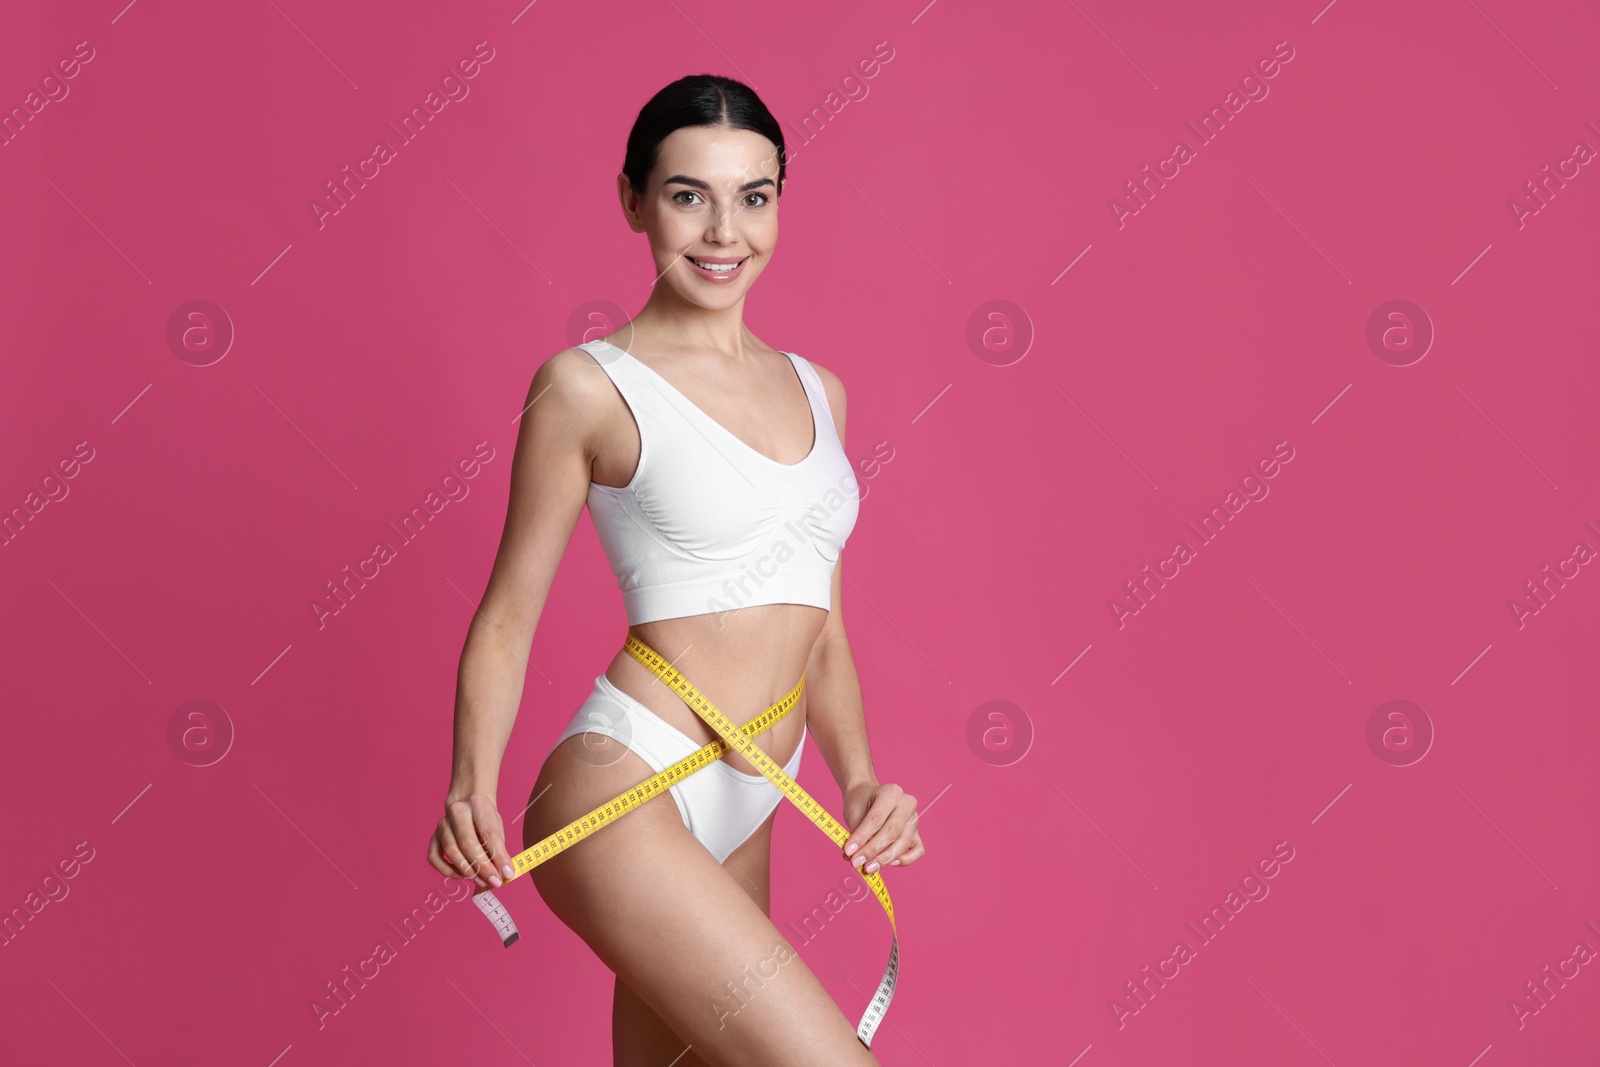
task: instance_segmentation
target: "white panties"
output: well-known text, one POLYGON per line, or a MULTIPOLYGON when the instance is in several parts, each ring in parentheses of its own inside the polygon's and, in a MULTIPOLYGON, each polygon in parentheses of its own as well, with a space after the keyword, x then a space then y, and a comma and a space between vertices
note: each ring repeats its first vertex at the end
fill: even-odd
MULTIPOLYGON (((782 794, 764 776, 741 773, 721 758, 668 788, 688 829, 721 864, 760 827, 782 800, 782 794)), ((702 743, 692 739, 612 683, 603 672, 595 678, 595 686, 556 741, 557 745, 576 734, 594 732, 613 738, 638 755, 657 773, 702 747, 702 743)), ((798 773, 807 732, 804 726, 800 743, 783 771, 792 778, 798 773)))

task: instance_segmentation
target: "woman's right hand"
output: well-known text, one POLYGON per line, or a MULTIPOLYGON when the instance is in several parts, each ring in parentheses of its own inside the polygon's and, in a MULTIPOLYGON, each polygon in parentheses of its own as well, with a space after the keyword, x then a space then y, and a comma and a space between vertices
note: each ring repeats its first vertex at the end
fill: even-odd
POLYGON ((471 878, 479 886, 498 887, 514 873, 506 850, 502 822, 493 799, 481 793, 473 793, 461 799, 446 800, 446 813, 434 831, 428 852, 428 861, 433 868, 447 877, 471 878))

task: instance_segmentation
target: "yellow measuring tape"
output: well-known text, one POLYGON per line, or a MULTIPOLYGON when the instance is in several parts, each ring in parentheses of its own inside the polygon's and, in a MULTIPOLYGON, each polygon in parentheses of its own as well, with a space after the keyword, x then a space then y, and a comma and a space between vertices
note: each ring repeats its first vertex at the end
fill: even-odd
MULTIPOLYGON (((785 697, 742 726, 735 724, 650 646, 630 633, 624 649, 656 675, 718 733, 720 737, 512 857, 513 880, 665 791, 676 782, 708 766, 731 747, 745 758, 813 823, 842 848, 850 832, 836 820, 751 739, 781 720, 797 703, 805 682, 804 676, 785 697)), ((867 1047, 886 1013, 896 987, 899 963, 898 938, 892 901, 880 872, 866 873, 863 869, 860 873, 881 904, 891 924, 892 943, 885 972, 858 1025, 857 1038, 867 1047)), ((474 893, 474 902, 494 926, 507 948, 520 937, 513 920, 489 888, 474 893)))

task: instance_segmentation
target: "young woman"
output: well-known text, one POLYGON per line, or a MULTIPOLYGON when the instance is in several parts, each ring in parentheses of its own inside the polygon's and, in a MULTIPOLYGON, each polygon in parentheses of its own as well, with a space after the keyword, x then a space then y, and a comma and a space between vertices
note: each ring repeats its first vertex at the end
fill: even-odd
MULTIPOLYGON (((751 89, 728 78, 699 74, 670 83, 644 106, 631 131, 617 191, 630 228, 647 235, 657 282, 640 314, 614 334, 556 353, 534 373, 516 446, 508 512, 499 552, 460 660, 452 779, 427 858, 439 872, 496 887, 513 874, 496 801, 499 768, 521 697, 529 647, 555 571, 585 502, 621 588, 630 634, 656 651, 735 723, 746 723, 804 681, 798 705, 753 740, 792 777, 808 731, 842 789, 847 861, 867 872, 906 865, 925 853, 916 828, 915 798, 877 778, 869 751, 859 683, 841 616, 841 551, 859 513, 856 485, 844 448, 846 392, 833 372, 759 341, 743 321, 746 294, 775 252, 786 149, 781 128, 751 89)), ((730 747, 715 761, 529 872, 542 899, 615 973, 612 1033, 616 1067, 863 1065, 879 1062, 769 917, 769 846, 779 790, 730 747)), ((717 732, 626 648, 612 658, 542 766, 524 821, 524 849, 718 737, 717 732)))

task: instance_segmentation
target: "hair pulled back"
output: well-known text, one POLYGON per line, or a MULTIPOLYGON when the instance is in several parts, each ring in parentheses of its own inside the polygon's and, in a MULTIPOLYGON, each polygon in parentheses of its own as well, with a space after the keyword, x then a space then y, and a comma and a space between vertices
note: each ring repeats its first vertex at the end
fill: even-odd
POLYGON ((649 175, 657 161, 661 143, 675 130, 686 127, 721 126, 752 131, 769 139, 777 148, 777 175, 763 167, 766 176, 775 178, 780 195, 786 170, 786 146, 780 125, 753 89, 735 79, 709 74, 684 76, 660 89, 641 109, 630 132, 622 169, 635 193, 643 196, 649 175))

